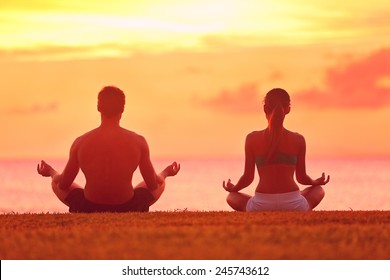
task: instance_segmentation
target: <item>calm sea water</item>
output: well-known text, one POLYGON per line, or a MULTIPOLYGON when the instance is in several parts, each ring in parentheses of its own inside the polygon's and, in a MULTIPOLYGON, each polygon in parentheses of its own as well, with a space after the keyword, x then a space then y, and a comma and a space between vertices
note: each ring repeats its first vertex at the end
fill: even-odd
MULTIPOLYGON (((308 159, 307 164, 308 174, 313 177, 319 177, 323 170, 331 175, 331 181, 326 187, 326 196, 317 209, 322 210, 390 210, 390 159, 363 159, 308 159)), ((161 198, 150 210, 155 211, 194 210, 204 211, 213 210, 230 210, 225 201, 226 192, 222 188, 222 181, 231 178, 235 183, 243 171, 243 159, 186 159, 180 161, 182 169, 176 177, 168 177, 166 190, 161 198)), ((0 213, 19 212, 17 213, 67 212, 67 207, 57 200, 51 189, 49 178, 44 178, 37 174, 36 167, 39 160, 1 160, 0 165, 0 213)), ((157 171, 161 170, 169 162, 164 160, 158 160, 153 162, 157 171)), ((59 160, 55 161, 49 161, 55 168, 61 171, 64 167, 65 161, 59 160)), ((258 178, 256 176, 254 183, 244 191, 252 195, 258 178)), ((82 185, 85 181, 81 171, 76 181, 82 185)), ((141 177, 137 171, 134 182, 138 182, 141 177)))

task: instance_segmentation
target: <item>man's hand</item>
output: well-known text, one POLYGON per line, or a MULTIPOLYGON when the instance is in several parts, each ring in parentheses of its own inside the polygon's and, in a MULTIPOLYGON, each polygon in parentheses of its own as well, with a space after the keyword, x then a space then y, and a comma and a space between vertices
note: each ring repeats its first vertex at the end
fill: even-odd
POLYGON ((56 170, 44 161, 43 160, 40 162, 42 163, 37 165, 37 172, 41 175, 45 177, 52 177, 58 174, 56 170))
POLYGON ((180 168, 180 164, 177 164, 177 162, 173 162, 173 163, 165 168, 162 172, 162 173, 167 176, 166 177, 170 176, 174 176, 179 172, 180 168))

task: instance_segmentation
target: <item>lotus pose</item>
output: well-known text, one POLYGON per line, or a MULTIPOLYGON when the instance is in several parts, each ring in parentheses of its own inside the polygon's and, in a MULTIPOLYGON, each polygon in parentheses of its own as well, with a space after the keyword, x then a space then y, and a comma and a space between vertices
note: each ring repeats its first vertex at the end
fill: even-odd
POLYGON ((180 169, 180 165, 175 162, 168 166, 157 176, 150 158, 148 145, 145 138, 120 126, 120 120, 124 110, 125 98, 123 91, 116 87, 107 86, 100 91, 98 97, 98 110, 101 115, 101 125, 97 128, 84 134, 76 139, 71 147, 69 159, 64 170, 61 174, 43 160, 37 167, 37 172, 43 176, 52 178, 52 189, 59 199, 68 206, 70 212, 123 212, 132 211, 143 212, 148 211, 150 206, 159 199, 165 188, 165 178, 176 175, 180 169), (138 166, 144 181, 133 188, 132 181, 133 174, 138 166), (85 189, 78 185, 74 181, 80 169, 85 174, 86 182, 85 189))
POLYGON ((233 184, 229 178, 228 182, 223 181, 223 188, 228 192, 227 203, 236 211, 261 211, 266 210, 305 211, 314 209, 321 201, 325 194, 322 186, 327 184, 331 178, 324 173, 317 179, 313 179, 307 175, 305 158, 306 152, 306 145, 304 137, 297 133, 287 130, 283 124, 285 116, 290 112, 290 96, 284 89, 276 88, 268 92, 264 101, 264 110, 268 123, 268 127, 260 131, 255 131, 247 135, 245 143, 245 163, 244 172, 237 184, 233 184), (253 197, 240 191, 251 184, 254 179, 255 168, 257 169, 260 179, 253 197), (301 191, 294 179, 294 173, 299 184, 310 186, 301 191))

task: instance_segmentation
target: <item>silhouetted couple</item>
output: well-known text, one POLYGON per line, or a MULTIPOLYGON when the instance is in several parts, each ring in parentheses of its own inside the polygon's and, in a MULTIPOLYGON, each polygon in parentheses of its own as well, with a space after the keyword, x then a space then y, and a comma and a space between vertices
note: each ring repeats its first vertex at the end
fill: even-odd
MULTIPOLYGON (((70 212, 146 212, 161 196, 165 188, 166 177, 177 175, 181 165, 174 162, 157 175, 150 158, 148 145, 145 138, 120 126, 120 121, 125 105, 125 96, 122 90, 113 86, 106 86, 98 94, 98 110, 101 116, 101 126, 77 138, 71 146, 68 162, 61 174, 43 160, 37 167, 38 173, 46 177, 51 177, 53 191, 62 202, 68 206, 70 212), (133 173, 138 166, 144 181, 133 187, 132 182, 133 173), (85 174, 86 184, 84 188, 78 185, 74 181, 80 169, 85 174)), ((286 91, 279 89, 272 89, 265 98, 264 111, 268 120, 268 127, 264 130, 250 133, 246 138, 245 149, 245 172, 235 186, 229 180, 222 185, 229 194, 226 200, 233 209, 241 211, 282 210, 309 210, 317 206, 324 196, 324 191, 321 186, 329 182, 329 175, 326 179, 324 174, 314 181, 306 174, 305 161, 306 144, 303 136, 286 130, 283 126, 284 116, 290 112, 290 98, 286 91), (253 182, 255 166, 261 176, 254 197, 238 192, 253 182), (299 183, 311 186, 301 191, 294 180, 294 172, 299 183)))

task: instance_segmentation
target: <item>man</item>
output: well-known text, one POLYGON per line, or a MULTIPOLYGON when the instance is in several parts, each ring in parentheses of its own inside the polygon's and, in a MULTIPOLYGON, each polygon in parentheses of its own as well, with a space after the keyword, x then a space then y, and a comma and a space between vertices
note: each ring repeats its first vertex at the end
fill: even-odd
POLYGON ((180 169, 180 165, 175 162, 168 166, 157 176, 150 159, 149 148, 145 138, 120 126, 120 121, 125 105, 125 96, 122 90, 113 86, 106 86, 99 92, 97 108, 101 115, 101 126, 77 138, 71 146, 69 159, 64 170, 61 175, 43 160, 37 167, 37 172, 43 176, 52 178, 52 187, 54 192, 61 201, 68 206, 70 212, 125 212, 129 211, 146 212, 152 204, 156 202, 164 191, 166 177, 176 175, 180 169), (135 187, 131 186, 133 174, 138 166, 144 181, 135 187), (81 167, 86 179, 86 184, 84 189, 74 182, 81 167))

